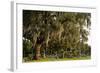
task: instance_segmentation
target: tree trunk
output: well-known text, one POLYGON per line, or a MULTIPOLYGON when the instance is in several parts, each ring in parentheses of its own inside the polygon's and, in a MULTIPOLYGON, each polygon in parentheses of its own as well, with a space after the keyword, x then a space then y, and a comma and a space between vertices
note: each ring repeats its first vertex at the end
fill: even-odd
POLYGON ((41 55, 40 54, 40 49, 41 45, 37 45, 35 49, 35 59, 38 60, 39 60, 41 55))
POLYGON ((43 53, 43 58, 46 58, 46 53, 45 55, 46 51, 44 48, 43 53))
POLYGON ((65 52, 63 50, 63 58, 65 58, 65 52))

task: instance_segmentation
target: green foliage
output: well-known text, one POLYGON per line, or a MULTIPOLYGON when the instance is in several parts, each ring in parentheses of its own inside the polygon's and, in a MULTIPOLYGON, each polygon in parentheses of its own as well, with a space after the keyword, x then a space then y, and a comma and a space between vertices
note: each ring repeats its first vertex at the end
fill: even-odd
POLYGON ((23 40, 23 47, 25 54, 26 56, 27 52, 31 52, 27 54, 29 54, 32 53, 31 47, 33 47, 36 51, 34 53, 40 55, 41 53, 41 58, 43 58, 43 56, 48 57, 63 58, 81 57, 82 56, 90 56, 91 54, 91 48, 87 43, 90 30, 91 20, 91 15, 90 13, 86 13, 70 12, 63 12, 45 11, 39 11, 23 10, 23 38, 30 40, 28 41, 23 40), (36 49, 36 45, 38 47, 38 45, 42 47, 37 48, 36 49), (40 48, 40 50, 36 50, 39 49, 40 48), (40 42, 42 43, 39 43, 40 42))
POLYGON ((23 41, 23 57, 25 57, 29 56, 29 55, 32 51, 32 42, 29 41, 31 40, 25 39, 23 41))

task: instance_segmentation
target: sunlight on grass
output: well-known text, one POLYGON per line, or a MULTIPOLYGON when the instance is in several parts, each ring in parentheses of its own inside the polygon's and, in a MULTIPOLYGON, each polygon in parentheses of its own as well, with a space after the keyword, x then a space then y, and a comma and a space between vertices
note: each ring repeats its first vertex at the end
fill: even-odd
POLYGON ((63 61, 76 60, 88 60, 92 58, 89 56, 85 57, 81 57, 77 58, 78 57, 70 58, 64 58, 60 59, 58 58, 59 59, 55 58, 44 58, 46 59, 41 58, 40 60, 34 60, 26 61, 26 63, 33 62, 43 62, 56 61, 63 61))

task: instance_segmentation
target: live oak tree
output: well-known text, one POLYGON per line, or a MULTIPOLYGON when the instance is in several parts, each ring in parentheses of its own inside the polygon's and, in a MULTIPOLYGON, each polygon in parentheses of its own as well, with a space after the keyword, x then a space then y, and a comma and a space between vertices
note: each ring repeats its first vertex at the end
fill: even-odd
MULTIPOLYGON (((43 58, 49 57, 55 55, 54 57, 58 58, 62 57, 61 58, 77 56, 81 56, 82 52, 83 54, 82 50, 87 49, 88 49, 88 52, 90 52, 90 47, 87 42, 88 41, 88 37, 90 29, 91 21, 91 15, 90 13, 86 13, 70 12, 62 12, 46 11, 35 11, 27 10, 23 10, 23 38, 30 40, 30 41, 33 45, 32 44, 32 48, 34 51, 33 59, 39 60, 42 54, 43 56, 43 58)), ((26 46, 23 43, 24 47, 26 46)))

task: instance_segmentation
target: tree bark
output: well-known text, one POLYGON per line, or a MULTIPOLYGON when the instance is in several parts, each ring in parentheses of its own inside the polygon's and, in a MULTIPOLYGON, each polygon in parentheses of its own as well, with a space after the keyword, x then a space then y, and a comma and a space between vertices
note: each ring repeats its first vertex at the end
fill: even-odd
POLYGON ((45 55, 46 51, 44 48, 43 54, 43 58, 46 58, 46 53, 45 55))
POLYGON ((35 49, 35 59, 38 60, 40 59, 41 54, 40 53, 40 49, 41 45, 37 45, 35 49))
POLYGON ((65 52, 63 50, 63 58, 65 58, 65 52))

